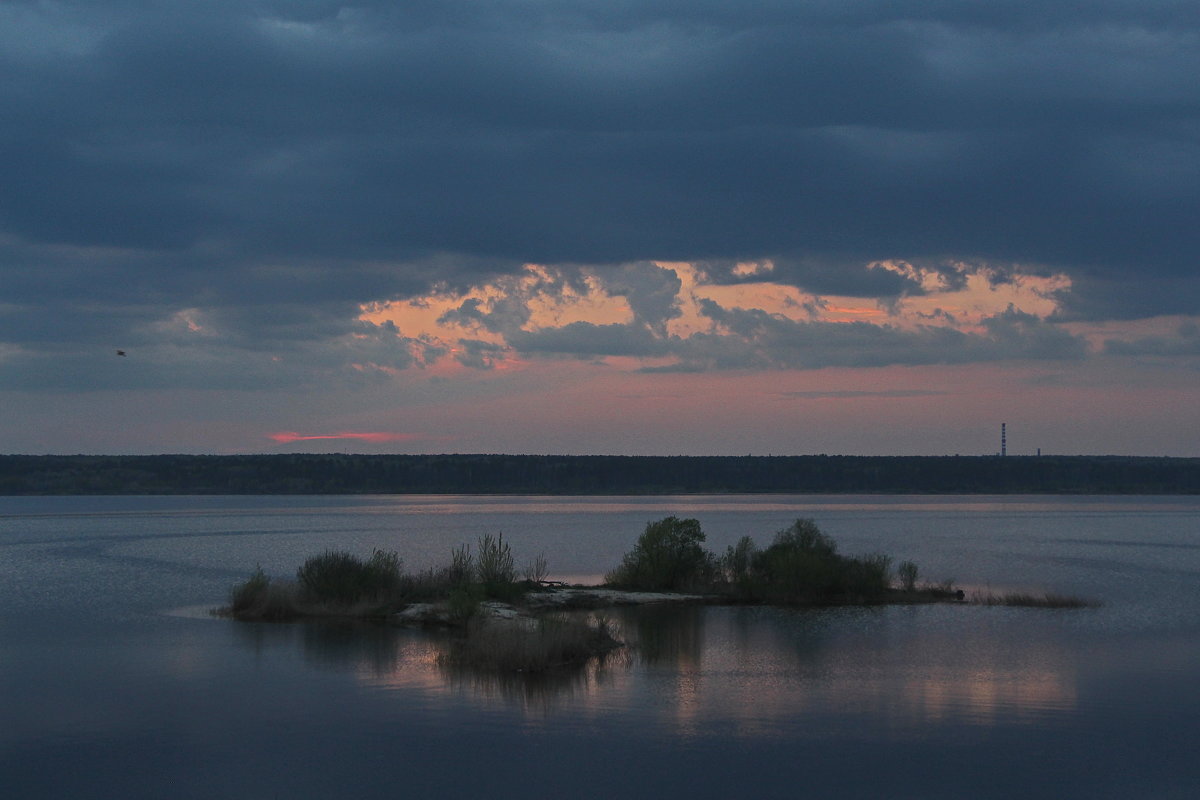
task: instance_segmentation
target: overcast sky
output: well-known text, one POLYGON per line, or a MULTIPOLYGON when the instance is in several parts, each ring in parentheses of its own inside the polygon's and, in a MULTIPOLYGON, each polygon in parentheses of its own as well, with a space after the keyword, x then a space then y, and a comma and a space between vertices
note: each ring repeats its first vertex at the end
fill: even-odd
POLYGON ((994 453, 1005 421, 1012 452, 1200 455, 1200 4, 1190 0, 995 0, 418 0, 346 3, 321 0, 5 0, 0 3, 0 450, 6 453, 252 452, 809 453, 994 453))

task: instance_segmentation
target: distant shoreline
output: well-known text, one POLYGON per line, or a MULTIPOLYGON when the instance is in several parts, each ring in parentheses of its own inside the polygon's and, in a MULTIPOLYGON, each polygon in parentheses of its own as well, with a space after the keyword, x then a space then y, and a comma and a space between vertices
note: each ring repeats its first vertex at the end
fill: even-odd
POLYGON ((1113 456, 589 456, 470 454, 424 455, 280 454, 276 455, 0 455, 0 495, 297 495, 398 494, 560 495, 865 494, 1200 495, 1200 458, 1113 456))

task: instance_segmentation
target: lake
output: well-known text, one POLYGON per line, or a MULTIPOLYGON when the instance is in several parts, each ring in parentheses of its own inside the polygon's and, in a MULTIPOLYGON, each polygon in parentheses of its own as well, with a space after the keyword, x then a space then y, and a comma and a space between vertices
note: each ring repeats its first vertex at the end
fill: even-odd
POLYGON ((689 496, 685 497, 0 497, 0 796, 16 798, 602 797, 1191 798, 1200 775, 1200 499, 1188 497, 689 496), (1095 598, 1101 608, 1076 610, 935 606, 799 610, 729 607, 613 611, 613 621, 631 647, 601 664, 540 680, 457 673, 437 665, 444 635, 372 625, 234 623, 205 614, 259 564, 270 574, 289 577, 306 557, 334 547, 366 555, 374 548, 397 550, 410 570, 445 563, 453 546, 502 531, 520 564, 544 552, 554 577, 595 581, 630 548, 647 522, 670 514, 698 518, 717 553, 746 533, 763 545, 797 517, 812 517, 849 554, 881 552, 918 562, 923 580, 953 579, 963 588, 1052 590, 1095 598))

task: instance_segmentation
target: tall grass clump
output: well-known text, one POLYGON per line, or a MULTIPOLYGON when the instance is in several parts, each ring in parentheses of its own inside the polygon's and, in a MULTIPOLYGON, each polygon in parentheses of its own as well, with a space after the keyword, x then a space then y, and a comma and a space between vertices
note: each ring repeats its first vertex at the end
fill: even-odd
POLYGON ((471 582, 474 575, 474 560, 470 550, 470 545, 462 544, 452 550, 450 564, 446 571, 445 579, 450 585, 460 586, 471 582))
POLYGON ((479 582, 489 587, 504 584, 512 584, 515 580, 515 568, 510 546, 503 539, 502 532, 496 538, 486 533, 478 539, 477 575, 479 582))
POLYGON ((899 563, 897 567, 897 574, 900 580, 902 589, 907 592, 912 592, 916 590, 916 582, 918 578, 918 568, 916 564, 910 560, 906 560, 899 563))
POLYGON ((295 584, 287 581, 275 581, 268 577, 259 565, 249 578, 231 589, 228 606, 214 610, 216 614, 242 620, 280 621, 293 619, 302 615, 295 584))
POLYGON ((297 580, 306 599, 316 603, 339 606, 349 606, 362 603, 386 603, 396 598, 404 582, 401 561, 396 552, 376 550, 366 562, 349 552, 328 550, 324 554, 307 559, 297 572, 297 580))
POLYGON ((718 566, 714 557, 701 546, 706 538, 697 519, 682 519, 672 516, 648 524, 632 550, 624 556, 621 565, 606 576, 607 584, 631 589, 676 591, 708 588, 717 576, 718 566))
POLYGON ((234 614, 243 613, 259 602, 262 596, 270 586, 270 579, 259 564, 256 569, 246 581, 235 586, 230 592, 228 611, 234 614))
POLYGON ((486 597, 508 602, 518 600, 525 593, 525 586, 517 582, 515 563, 511 550, 502 533, 494 537, 486 533, 478 539, 475 575, 478 585, 486 597))

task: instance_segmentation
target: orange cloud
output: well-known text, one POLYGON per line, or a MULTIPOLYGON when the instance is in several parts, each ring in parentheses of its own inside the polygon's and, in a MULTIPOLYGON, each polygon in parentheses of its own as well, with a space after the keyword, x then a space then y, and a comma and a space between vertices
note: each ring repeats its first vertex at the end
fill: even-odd
POLYGON ((405 441, 412 441, 420 438, 418 434, 386 432, 342 432, 330 434, 304 434, 289 431, 268 434, 268 438, 280 443, 291 443, 299 441, 343 439, 351 439, 377 443, 405 441))

